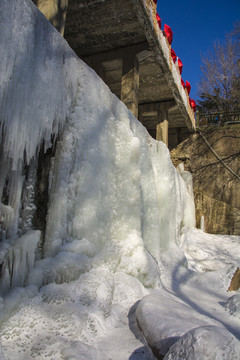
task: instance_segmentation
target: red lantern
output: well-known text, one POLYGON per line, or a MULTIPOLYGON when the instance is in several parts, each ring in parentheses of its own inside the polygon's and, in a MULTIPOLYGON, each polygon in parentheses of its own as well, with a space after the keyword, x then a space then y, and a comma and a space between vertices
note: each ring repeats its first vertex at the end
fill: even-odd
POLYGON ((178 57, 178 65, 180 74, 182 74, 182 70, 183 66, 182 62, 178 57))
POLYGON ((168 40, 169 44, 171 45, 173 38, 173 33, 171 28, 166 24, 164 26, 164 31, 168 40))
POLYGON ((171 56, 173 60, 174 64, 176 62, 176 58, 177 58, 175 51, 171 48, 171 56))
POLYGON ((158 14, 157 12, 156 16, 159 28, 161 29, 161 19, 158 14))
POLYGON ((190 104, 194 112, 196 111, 196 102, 192 99, 190 99, 190 104))
POLYGON ((189 96, 191 90, 191 86, 189 82, 187 80, 186 83, 186 88, 189 96))
POLYGON ((184 89, 185 89, 185 84, 183 80, 184 79, 181 79, 181 83, 184 89))

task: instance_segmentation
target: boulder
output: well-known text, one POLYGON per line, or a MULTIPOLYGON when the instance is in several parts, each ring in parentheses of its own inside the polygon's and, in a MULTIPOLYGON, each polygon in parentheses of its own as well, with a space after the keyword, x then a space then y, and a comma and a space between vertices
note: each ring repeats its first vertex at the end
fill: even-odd
POLYGON ((240 352, 240 342, 229 332, 224 328, 216 326, 203 326, 196 328, 192 329, 183 336, 173 345, 165 356, 163 360, 184 360, 188 359, 195 360, 211 360, 215 359, 220 360, 238 360, 240 352))

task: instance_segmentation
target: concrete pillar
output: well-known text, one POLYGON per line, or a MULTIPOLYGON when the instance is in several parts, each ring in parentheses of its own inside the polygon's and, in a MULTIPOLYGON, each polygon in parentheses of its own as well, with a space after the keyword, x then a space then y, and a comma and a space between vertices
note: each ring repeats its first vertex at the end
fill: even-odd
POLYGON ((162 103, 159 108, 157 112, 158 116, 156 128, 156 140, 158 140, 163 141, 168 147, 168 115, 169 105, 166 103, 162 103))
POLYGON ((63 36, 64 33, 65 23, 68 4, 68 0, 32 0, 39 9, 51 23, 63 36))
POLYGON ((122 73, 121 88, 121 99, 137 119, 138 116, 138 104, 139 82, 139 66, 137 58, 135 54, 125 54, 123 61, 122 73))
POLYGON ((149 132, 156 133, 156 140, 163 141, 168 147, 168 138, 169 116, 169 111, 176 106, 175 100, 168 100, 166 101, 149 103, 139 104, 139 118, 143 125, 147 128, 149 132))
POLYGON ((105 81, 105 79, 106 75, 104 66, 102 62, 100 61, 95 61, 97 62, 88 64, 91 68, 95 70, 95 71, 102 80, 105 81))
POLYGON ((156 125, 156 140, 157 140, 164 142, 168 147, 168 120, 166 119, 156 125))

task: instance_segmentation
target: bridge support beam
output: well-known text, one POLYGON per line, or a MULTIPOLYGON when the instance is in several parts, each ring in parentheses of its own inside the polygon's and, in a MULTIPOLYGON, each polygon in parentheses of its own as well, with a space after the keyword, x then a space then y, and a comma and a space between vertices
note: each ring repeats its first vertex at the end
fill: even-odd
POLYGON ((92 55, 84 56, 83 60, 96 71, 101 78, 107 83, 110 88, 125 104, 138 119, 138 109, 139 87, 139 61, 138 57, 142 54, 145 56, 149 55, 149 45, 145 42, 138 44, 105 52, 92 55), (102 69, 102 72, 99 70, 102 69))
POLYGON ((158 140, 164 142, 168 147, 168 120, 166 119, 160 122, 156 125, 156 140, 158 140))
POLYGON ((168 130, 169 122, 168 113, 170 109, 176 106, 175 100, 169 100, 167 101, 158 102, 156 103, 140 104, 139 109, 140 113, 139 116, 140 120, 146 128, 153 131, 155 127, 156 140, 163 141, 168 147, 168 130))
POLYGON ((121 99, 137 119, 138 115, 138 104, 139 82, 139 66, 137 58, 134 53, 133 55, 129 57, 125 56, 123 60, 122 74, 121 89, 121 99))

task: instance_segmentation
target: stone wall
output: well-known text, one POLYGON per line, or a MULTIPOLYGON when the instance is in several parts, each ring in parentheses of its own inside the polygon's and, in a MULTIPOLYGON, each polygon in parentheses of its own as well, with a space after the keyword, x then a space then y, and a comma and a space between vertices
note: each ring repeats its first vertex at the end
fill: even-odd
MULTIPOLYGON (((193 175, 193 181, 196 211, 197 227, 200 227, 201 217, 204 216, 205 232, 213 233, 239 235, 240 233, 240 180, 227 170, 217 158, 206 144, 200 134, 194 134, 171 151, 172 159, 175 166, 182 162, 184 163, 185 169, 190 171, 193 175)), ((228 128, 204 130, 203 134, 214 150, 234 172, 240 176, 240 128, 236 127, 228 128)))

